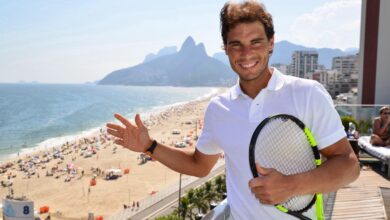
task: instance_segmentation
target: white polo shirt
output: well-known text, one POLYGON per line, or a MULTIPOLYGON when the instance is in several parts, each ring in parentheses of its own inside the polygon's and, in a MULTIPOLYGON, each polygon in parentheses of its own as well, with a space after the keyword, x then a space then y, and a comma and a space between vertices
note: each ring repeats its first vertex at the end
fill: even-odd
MULTIPOLYGON (((345 137, 345 132, 339 116, 333 105, 332 99, 322 85, 315 81, 285 75, 273 68, 272 76, 266 88, 262 89, 258 95, 253 99, 243 93, 238 83, 227 92, 212 99, 207 108, 204 121, 204 127, 196 146, 200 152, 211 155, 225 152, 227 190, 232 219, 241 219, 245 220, 256 219, 273 219, 277 220, 286 219, 296 220, 296 218, 281 212, 271 205, 262 205, 251 192, 248 183, 253 178, 249 164, 249 146, 252 135, 255 129, 262 120, 269 116, 282 113, 292 115, 300 119, 312 132, 317 142, 319 149, 323 149, 345 137)), ((316 208, 312 208, 309 215, 314 214, 316 208)))

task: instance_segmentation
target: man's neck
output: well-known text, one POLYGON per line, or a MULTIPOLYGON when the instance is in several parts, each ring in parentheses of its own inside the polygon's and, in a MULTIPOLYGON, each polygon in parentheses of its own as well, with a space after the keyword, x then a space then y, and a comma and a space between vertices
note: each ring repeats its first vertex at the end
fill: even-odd
POLYGON ((241 88, 242 91, 247 95, 253 99, 259 94, 261 90, 267 87, 268 83, 271 78, 273 70, 269 68, 267 68, 261 76, 257 79, 252 80, 248 81, 244 81, 240 79, 239 84, 241 88))

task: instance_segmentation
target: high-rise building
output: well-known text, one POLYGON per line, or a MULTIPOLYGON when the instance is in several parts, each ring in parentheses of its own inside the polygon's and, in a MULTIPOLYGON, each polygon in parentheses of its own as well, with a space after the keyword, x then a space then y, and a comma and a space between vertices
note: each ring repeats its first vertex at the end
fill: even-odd
POLYGON ((333 70, 337 71, 337 78, 336 80, 339 85, 339 87, 337 91, 335 91, 335 94, 340 93, 347 93, 358 86, 359 69, 358 65, 358 54, 356 55, 352 55, 335 57, 333 58, 332 67, 333 70))
POLYGON ((312 76, 311 79, 315 80, 322 84, 326 89, 327 87, 327 85, 334 82, 334 71, 328 70, 316 70, 310 75, 312 76))
POLYGON ((332 63, 332 69, 337 70, 342 77, 345 78, 357 78, 358 74, 358 55, 349 55, 347 56, 342 56, 334 57, 332 63))
POLYGON ((347 93, 351 89, 349 83, 347 82, 341 81, 340 78, 341 78, 339 72, 336 70, 323 70, 319 69, 312 73, 307 74, 312 77, 310 78, 314 80, 315 80, 322 84, 327 90, 332 97, 334 98, 338 95, 342 93, 347 93))
POLYGON ((290 66, 289 67, 289 72, 291 75, 296 76, 302 78, 309 78, 309 74, 307 73, 313 73, 318 67, 318 52, 314 51, 295 51, 292 55, 292 62, 290 66))

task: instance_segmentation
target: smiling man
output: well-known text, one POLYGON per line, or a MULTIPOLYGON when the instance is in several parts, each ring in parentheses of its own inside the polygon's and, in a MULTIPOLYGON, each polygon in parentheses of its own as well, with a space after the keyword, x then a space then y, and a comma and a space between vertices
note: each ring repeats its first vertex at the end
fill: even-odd
MULTIPOLYGON (((232 68, 239 77, 238 83, 225 93, 213 98, 210 102, 206 111, 203 130, 194 150, 190 151, 169 147, 157 142, 150 137, 138 114, 135 116, 135 125, 119 115, 114 115, 124 125, 108 124, 108 132, 117 137, 116 143, 136 152, 147 152, 159 161, 174 170, 188 175, 201 176, 207 175, 215 164, 222 152, 225 154, 227 190, 231 213, 230 219, 297 219, 292 216, 279 211, 272 205, 280 203, 294 196, 309 194, 332 192, 355 180, 359 174, 359 168, 356 157, 345 136, 344 129, 330 97, 324 88, 318 82, 285 75, 277 70, 268 66, 269 60, 274 48, 274 29, 271 15, 266 11, 263 5, 254 1, 245 1, 240 3, 226 3, 220 13, 222 37, 225 51, 228 57, 232 68), (325 163, 317 169, 302 174, 286 176, 273 169, 258 168, 261 177, 253 178, 249 164, 249 146, 252 134, 259 123, 267 117, 281 113, 293 115, 303 121, 312 132, 317 141, 320 152, 326 159, 325 163)), ((316 219, 314 207, 304 214, 312 219, 316 219)))
POLYGON ((246 94, 253 98, 257 95, 262 88, 264 88, 271 77, 271 71, 268 66, 269 58, 274 46, 274 41, 273 34, 270 38, 266 34, 264 25, 259 21, 255 21, 248 23, 242 23, 236 24, 236 26, 228 31, 227 24, 223 24, 222 30, 224 35, 225 35, 224 31, 228 32, 226 38, 226 42, 224 42, 226 54, 227 54, 232 68, 239 76, 241 87, 246 94))

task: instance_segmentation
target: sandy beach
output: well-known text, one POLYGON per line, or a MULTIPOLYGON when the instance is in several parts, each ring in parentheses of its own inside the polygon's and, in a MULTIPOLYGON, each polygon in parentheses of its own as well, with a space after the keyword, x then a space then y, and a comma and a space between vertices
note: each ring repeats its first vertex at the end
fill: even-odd
MULTIPOLYGON (((32 154, 28 156, 20 156, 9 161, 9 167, 4 170, 0 177, 4 184, 12 183, 11 187, 0 186, 0 195, 2 199, 11 192, 16 197, 25 196, 34 201, 34 208, 39 211, 40 207, 49 206, 52 219, 86 219, 90 212, 94 213, 95 217, 100 215, 106 218, 124 209, 124 205, 130 205, 177 182, 180 175, 158 162, 149 160, 143 161, 140 153, 135 153, 114 144, 103 128, 101 131, 92 136, 80 139, 76 142, 32 154), (105 179, 109 169, 119 169, 122 176, 116 179, 110 180, 105 179), (94 178, 97 185, 90 185, 94 178), (129 173, 125 174, 127 168, 129 173)), ((158 141, 173 147, 179 142, 187 141, 185 149, 193 150, 196 136, 201 132, 204 111, 210 99, 199 101, 195 101, 185 104, 172 107, 159 113, 152 114, 148 119, 143 118, 150 131, 150 135, 158 141)), ((3 166, 8 162, 0 162, 3 166)), ((46 215, 40 215, 43 219, 46 215)))

